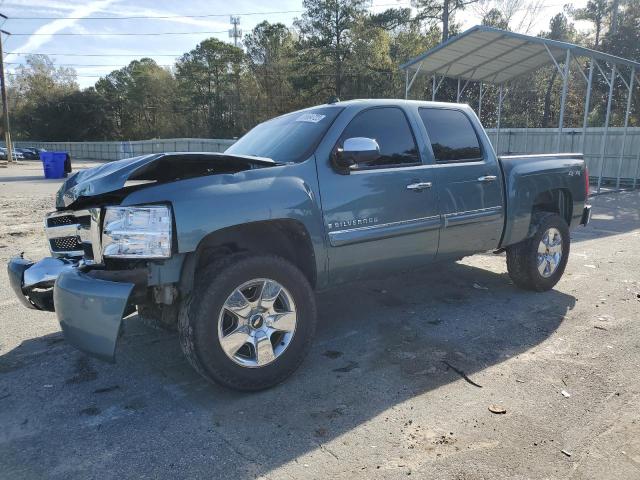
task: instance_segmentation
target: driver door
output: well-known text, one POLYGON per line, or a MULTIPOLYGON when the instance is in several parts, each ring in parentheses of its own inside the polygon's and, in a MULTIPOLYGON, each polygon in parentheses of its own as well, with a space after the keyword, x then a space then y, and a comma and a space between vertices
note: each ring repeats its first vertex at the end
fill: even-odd
POLYGON ((341 173, 331 168, 319 169, 319 176, 325 226, 328 242, 330 283, 337 283, 387 272, 407 270, 431 262, 437 253, 440 220, 434 187, 435 177, 433 167, 422 163, 414 135, 406 113, 397 106, 373 107, 359 112, 344 129, 333 151, 343 147, 345 140, 360 137, 373 139, 379 144, 379 155, 354 169, 341 173))

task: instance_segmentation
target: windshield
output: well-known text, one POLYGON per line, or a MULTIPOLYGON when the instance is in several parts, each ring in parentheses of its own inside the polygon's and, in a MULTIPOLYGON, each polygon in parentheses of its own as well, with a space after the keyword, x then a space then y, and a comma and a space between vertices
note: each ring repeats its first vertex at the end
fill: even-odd
POLYGON ((308 158, 312 153, 333 121, 344 108, 332 106, 327 106, 295 112, 261 123, 247 133, 228 149, 224 153, 266 157, 280 163, 299 162, 308 158))

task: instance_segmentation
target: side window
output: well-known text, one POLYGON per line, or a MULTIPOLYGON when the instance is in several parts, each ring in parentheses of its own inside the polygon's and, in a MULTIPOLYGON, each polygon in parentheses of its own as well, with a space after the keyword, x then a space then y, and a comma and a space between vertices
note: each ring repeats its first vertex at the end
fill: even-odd
POLYGON ((436 162, 443 162, 482 161, 482 152, 477 135, 468 117, 462 112, 457 110, 430 108, 420 108, 419 113, 429 136, 436 162))
POLYGON ((375 139, 380 147, 380 157, 364 165, 369 167, 390 166, 399 166, 420 163, 420 158, 414 137, 405 115, 401 109, 394 107, 384 107, 366 110, 358 114, 346 127, 338 143, 340 147, 346 139, 356 137, 365 137, 375 139))

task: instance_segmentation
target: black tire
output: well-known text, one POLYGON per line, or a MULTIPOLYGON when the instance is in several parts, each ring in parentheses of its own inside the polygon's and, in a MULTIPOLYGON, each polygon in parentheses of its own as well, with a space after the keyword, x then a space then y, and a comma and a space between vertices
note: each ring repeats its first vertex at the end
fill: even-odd
POLYGON ((515 285, 521 288, 540 292, 552 289, 560 279, 564 272, 568 260, 570 249, 570 236, 569 229, 565 220, 557 214, 549 212, 538 212, 533 215, 532 223, 535 233, 528 239, 506 248, 507 266, 508 272, 515 285), (551 227, 559 230, 562 240, 562 256, 554 272, 546 278, 538 271, 538 248, 543 236, 551 227))
POLYGON ((179 305, 177 302, 172 305, 165 305, 151 304, 137 305, 138 315, 144 324, 154 328, 175 332, 178 328, 178 321, 179 305))
POLYGON ((206 379, 232 389, 244 391, 256 391, 273 387, 286 379, 300 366, 310 347, 316 324, 316 308, 314 292, 308 280, 296 266, 278 256, 237 256, 233 255, 219 260, 207 266, 198 279, 191 295, 186 298, 180 311, 178 326, 181 346, 188 361, 206 379), (229 358, 222 348, 218 336, 218 319, 224 303, 232 292, 247 281, 260 278, 272 279, 284 287, 292 296, 296 307, 297 321, 294 334, 285 350, 272 363, 256 368, 250 368, 239 365, 229 358))

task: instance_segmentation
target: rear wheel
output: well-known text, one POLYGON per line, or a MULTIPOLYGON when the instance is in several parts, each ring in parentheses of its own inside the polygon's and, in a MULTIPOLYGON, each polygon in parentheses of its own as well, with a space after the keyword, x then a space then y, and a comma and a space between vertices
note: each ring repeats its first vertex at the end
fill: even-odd
POLYGON ((555 213, 545 212, 539 212, 534 215, 533 221, 537 232, 529 239, 507 248, 507 268, 510 276, 514 283, 521 288, 538 291, 545 291, 554 287, 560 279, 565 269, 569 254, 570 246, 570 236, 568 227, 564 219, 555 213))
POLYGON ((192 296, 181 309, 179 328, 182 349, 193 367, 206 378, 228 387, 246 391, 266 389, 280 383, 295 371, 306 355, 315 331, 316 313, 314 293, 306 277, 290 262, 276 256, 255 256, 251 257, 229 257, 208 266, 198 282, 192 296))

